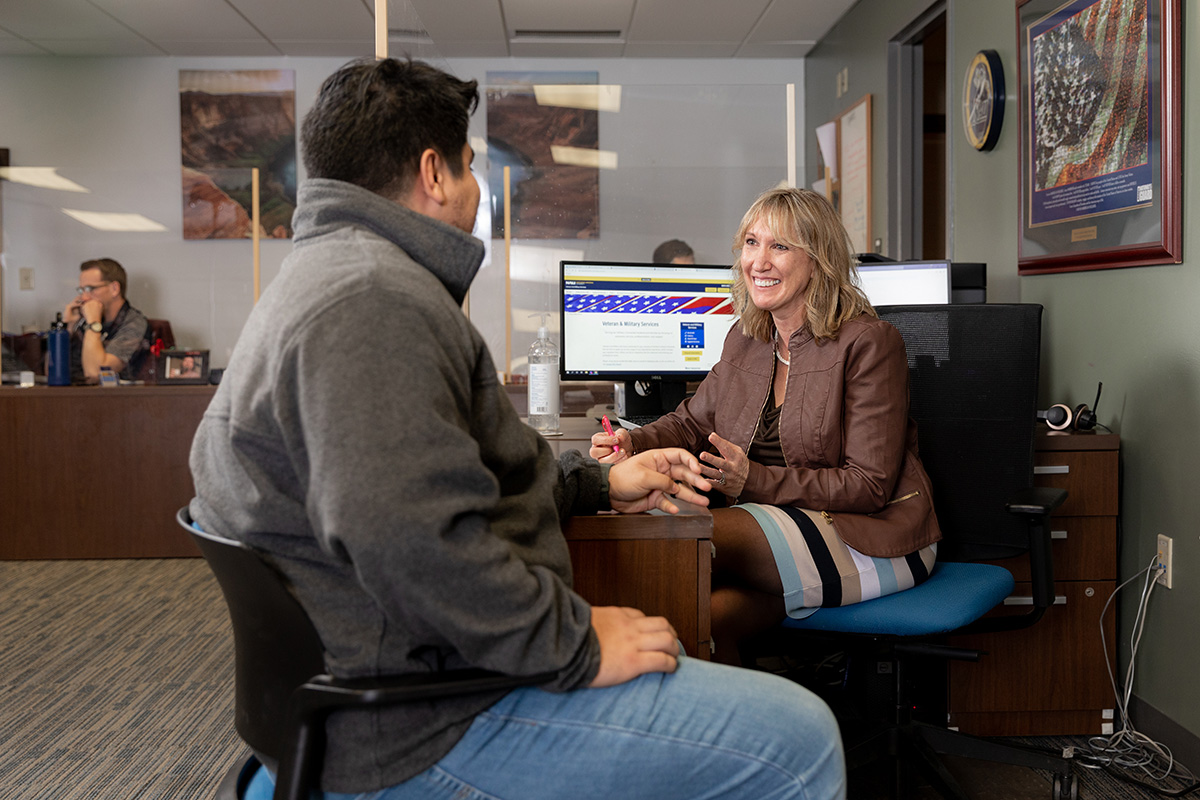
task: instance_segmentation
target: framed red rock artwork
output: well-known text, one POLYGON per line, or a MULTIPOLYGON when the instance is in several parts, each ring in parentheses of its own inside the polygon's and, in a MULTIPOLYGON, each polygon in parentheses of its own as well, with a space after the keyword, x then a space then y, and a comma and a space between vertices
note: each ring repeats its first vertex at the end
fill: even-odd
POLYGON ((260 168, 260 237, 289 239, 296 196, 295 70, 179 70, 183 222, 184 239, 251 239, 252 167, 260 168))

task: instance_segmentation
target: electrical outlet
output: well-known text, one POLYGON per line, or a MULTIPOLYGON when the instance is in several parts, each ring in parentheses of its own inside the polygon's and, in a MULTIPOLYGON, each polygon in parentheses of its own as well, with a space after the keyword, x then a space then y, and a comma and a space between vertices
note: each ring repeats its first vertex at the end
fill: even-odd
POLYGON ((1156 577, 1156 582, 1171 590, 1173 578, 1173 539, 1160 533, 1157 537, 1157 566, 1163 568, 1156 577))
POLYGON ((19 269, 19 290, 34 290, 34 277, 33 268, 29 267, 24 267, 19 269))

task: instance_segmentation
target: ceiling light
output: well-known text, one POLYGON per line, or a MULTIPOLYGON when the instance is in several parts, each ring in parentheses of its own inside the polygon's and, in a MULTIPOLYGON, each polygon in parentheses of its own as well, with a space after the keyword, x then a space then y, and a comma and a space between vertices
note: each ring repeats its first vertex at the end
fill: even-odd
POLYGON ((587 109, 616 112, 620 111, 621 85, 583 84, 535 84, 533 88, 536 100, 539 105, 587 109))
POLYGON ((614 170, 617 169, 618 157, 617 152, 611 151, 552 145, 550 149, 553 160, 556 164, 579 166, 614 170))
POLYGON ((570 41, 574 42, 587 41, 604 41, 608 42, 621 40, 621 31, 612 29, 599 29, 587 30, 583 29, 569 30, 529 29, 518 29, 513 32, 513 41, 519 40, 526 41, 532 40, 539 41, 570 41))
POLYGON ((166 227, 140 214, 133 213, 97 212, 62 208, 63 213, 97 230, 115 232, 166 232, 166 227))
POLYGON ((0 167, 0 179, 6 179, 13 182, 41 188, 82 193, 89 193, 90 190, 68 179, 58 175, 55 167, 0 167))

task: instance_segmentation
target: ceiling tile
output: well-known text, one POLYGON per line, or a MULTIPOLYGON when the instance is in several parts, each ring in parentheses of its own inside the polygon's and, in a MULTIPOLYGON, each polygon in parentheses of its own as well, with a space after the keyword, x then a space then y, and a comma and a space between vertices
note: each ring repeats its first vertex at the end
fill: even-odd
POLYGON ((132 35, 130 31, 104 12, 85 0, 3 0, 0 4, 0 26, 24 38, 32 40, 51 38, 58 39, 98 39, 106 37, 127 37, 132 35))
MULTIPOLYGON (((412 0, 411 13, 405 17, 396 18, 393 9, 389 9, 389 29, 420 27, 427 32, 440 47, 449 43, 476 44, 485 49, 497 43, 503 45, 507 40, 500 11, 501 7, 499 0, 455 0, 451 3, 444 0, 412 0), (406 18, 409 24, 403 24, 406 18)), ((508 55, 506 50, 498 54, 493 51, 488 55, 508 55)), ((484 56, 482 51, 470 55, 484 56)))
POLYGON ((90 0, 93 4, 120 20, 131 29, 152 40, 198 41, 203 40, 218 41, 228 39, 241 40, 262 37, 259 33, 224 0, 187 0, 183 2, 165 2, 161 0, 90 0))
POLYGON ((678 42, 743 40, 771 0, 739 0, 733 3, 726 0, 638 0, 629 41, 678 42))
POLYGON ((374 20, 372 12, 359 0, 301 0, 283 4, 278 0, 228 0, 231 4, 270 40, 305 41, 358 41, 365 36, 374 41, 374 20))
POLYGON ((183 41, 165 40, 156 40, 157 44, 165 50, 169 55, 177 57, 236 56, 250 57, 291 55, 277 45, 260 37, 253 39, 227 40, 197 39, 183 41))
POLYGON ((567 3, 557 0, 501 0, 509 34, 519 30, 614 30, 626 32, 633 10, 633 0, 595 0, 567 3))
POLYGON ((579 58, 621 58, 623 45, 618 43, 593 44, 556 42, 514 42, 509 45, 513 57, 579 58))
POLYGON ((0 37, 0 56, 18 56, 51 55, 48 51, 39 47, 34 44, 15 37, 0 37))
POLYGON ((625 45, 624 56, 634 58, 727 58, 734 56, 740 45, 739 41, 688 42, 630 41, 625 45))
POLYGON ((810 41, 814 43, 822 38, 854 3, 848 0, 833 2, 826 0, 789 0, 782 2, 774 0, 759 23, 751 33, 748 42, 761 43, 772 41, 810 41))
POLYGON ((438 40, 435 47, 442 58, 504 58, 509 56, 508 45, 503 39, 496 41, 452 41, 438 40))
POLYGON ((764 43, 747 43, 740 48, 737 53, 738 58, 766 58, 795 59, 802 58, 815 47, 816 42, 768 42, 764 43))
POLYGON ((39 39, 34 42, 57 56, 160 56, 164 54, 157 46, 138 38, 134 37, 126 39, 39 39))
POLYGON ((275 43, 285 55, 295 57, 324 57, 352 59, 362 57, 370 57, 375 55, 375 43, 373 38, 357 41, 323 41, 315 40, 293 41, 276 41, 275 43))

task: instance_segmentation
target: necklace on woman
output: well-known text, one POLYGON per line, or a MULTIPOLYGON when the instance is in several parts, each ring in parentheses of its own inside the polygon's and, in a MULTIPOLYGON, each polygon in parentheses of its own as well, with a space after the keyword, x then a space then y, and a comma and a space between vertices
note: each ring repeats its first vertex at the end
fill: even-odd
POLYGON ((776 359, 783 364, 790 367, 790 361, 782 356, 777 348, 778 336, 777 330, 773 336, 773 349, 776 359))

